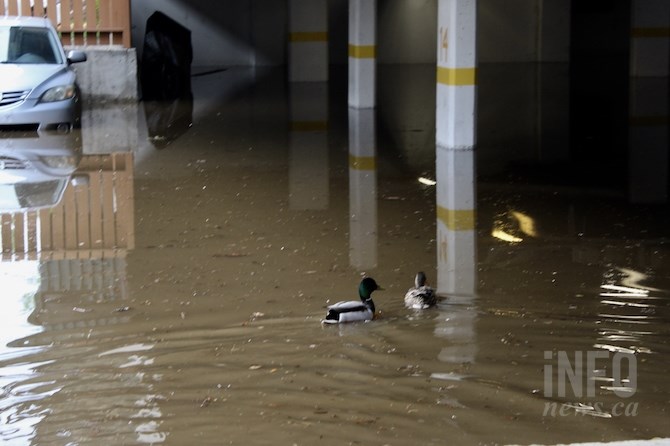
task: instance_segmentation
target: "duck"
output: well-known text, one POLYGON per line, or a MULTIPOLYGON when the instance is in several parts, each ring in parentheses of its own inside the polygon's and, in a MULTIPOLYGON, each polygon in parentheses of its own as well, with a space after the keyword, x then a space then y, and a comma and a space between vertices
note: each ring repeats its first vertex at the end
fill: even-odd
POLYGON ((426 284, 426 276, 424 272, 420 271, 415 275, 415 286, 409 289, 405 295, 404 300, 406 308, 417 309, 426 309, 434 306, 437 302, 436 294, 433 288, 427 285, 426 284))
POLYGON ((323 324, 335 324, 362 321, 369 321, 375 318, 375 306, 372 297, 372 293, 377 290, 383 290, 372 277, 364 277, 359 285, 359 293, 360 301, 341 301, 327 307, 327 316, 320 322, 323 324))

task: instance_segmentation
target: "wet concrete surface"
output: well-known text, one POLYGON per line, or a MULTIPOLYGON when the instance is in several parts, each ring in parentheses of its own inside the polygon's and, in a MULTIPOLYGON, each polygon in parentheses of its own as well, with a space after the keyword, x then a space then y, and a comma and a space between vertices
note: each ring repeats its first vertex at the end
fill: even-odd
MULTIPOLYGON (((538 104, 537 89, 515 84, 496 97, 492 83, 481 85, 479 135, 477 158, 475 248, 474 254, 465 250, 446 279, 436 236, 435 187, 427 180, 435 180, 433 67, 392 67, 380 71, 380 105, 374 118, 376 157, 361 173, 350 150, 351 119, 341 76, 328 85, 287 88, 282 75, 231 69, 193 78, 194 103, 113 111, 114 125, 99 123, 104 110, 94 110, 82 131, 84 154, 79 170, 89 178, 65 191, 63 207, 3 217, 3 310, 0 353, 0 438, 7 444, 63 445, 88 444, 322 444, 405 445, 562 443, 668 437, 670 284, 669 215, 667 202, 638 202, 630 197, 631 170, 620 153, 607 159, 570 153, 569 112, 538 104), (321 326, 327 303, 355 299, 362 274, 373 276, 385 289, 374 293, 379 318, 369 323, 321 326), (438 307, 418 312, 404 308, 403 297, 418 270, 426 271, 430 284, 447 283, 438 307), (518 92, 524 119, 513 120, 501 102, 512 89, 518 92), (533 111, 545 106, 558 118, 539 127, 533 111), (148 130, 157 110, 167 110, 165 131, 148 130), (7 242, 20 227, 26 227, 24 241, 7 242), (119 131, 118 122, 137 124, 119 131)), ((553 87, 568 88, 559 68, 553 87)))

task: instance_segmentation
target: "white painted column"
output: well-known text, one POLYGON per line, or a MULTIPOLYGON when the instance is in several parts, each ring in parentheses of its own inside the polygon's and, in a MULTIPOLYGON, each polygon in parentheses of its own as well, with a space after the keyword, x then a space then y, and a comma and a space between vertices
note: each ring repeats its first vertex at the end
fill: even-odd
POLYGON ((371 108, 376 106, 376 95, 375 91, 376 85, 376 0, 349 0, 349 57, 348 62, 349 80, 348 101, 350 107, 361 108, 371 108))
POLYGON ((289 173, 289 202, 291 210, 302 210, 313 209, 321 210, 329 208, 329 173, 328 150, 328 84, 324 82, 295 82, 290 84, 290 125, 289 142, 290 150, 289 173))
POLYGON ((328 81, 328 34, 327 11, 328 5, 327 0, 289 0, 288 8, 289 34, 288 68, 289 74, 289 81, 328 81))
POLYGON ((375 110, 349 108, 349 188, 350 210, 350 265, 360 270, 376 268, 378 262, 377 253, 377 189, 376 158, 375 123, 375 110))
POLYGON ((438 249, 438 293, 473 296, 476 288, 476 247, 475 243, 476 211, 474 153, 476 133, 476 116, 475 112, 476 84, 476 0, 438 0, 438 46, 436 116, 437 235, 438 249))
POLYGON ((668 149, 669 140, 668 117, 668 76, 670 72, 670 3, 666 0, 632 0, 630 80, 629 151, 629 197, 632 202, 641 203, 664 203, 668 201, 668 149))

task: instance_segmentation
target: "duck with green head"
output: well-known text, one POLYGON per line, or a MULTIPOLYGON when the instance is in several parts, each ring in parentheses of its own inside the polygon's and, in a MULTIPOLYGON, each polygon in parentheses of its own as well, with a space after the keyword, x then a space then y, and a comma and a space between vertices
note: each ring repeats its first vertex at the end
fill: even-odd
POLYGON ((334 304, 327 307, 328 311, 326 316, 321 322, 325 324, 334 324, 350 322, 364 321, 368 321, 373 319, 375 315, 375 306, 372 297, 372 293, 376 290, 382 290, 373 278, 367 277, 359 283, 359 293, 360 301, 342 301, 334 304))

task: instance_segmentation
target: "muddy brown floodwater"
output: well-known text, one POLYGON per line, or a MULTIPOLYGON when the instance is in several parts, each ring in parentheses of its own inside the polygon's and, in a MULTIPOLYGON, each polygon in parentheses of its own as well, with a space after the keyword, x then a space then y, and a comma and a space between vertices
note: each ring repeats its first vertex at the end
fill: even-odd
POLYGON ((130 445, 134 444, 209 445, 450 445, 559 443, 667 437, 670 400, 670 221, 667 203, 639 204, 627 194, 628 170, 603 161, 603 170, 589 172, 586 158, 573 154, 560 164, 536 163, 538 138, 519 125, 516 139, 497 133, 497 104, 487 103, 486 84, 481 87, 476 193, 476 228, 471 232, 475 252, 455 250, 457 268, 442 278, 436 231, 434 122, 434 68, 399 69, 382 70, 372 161, 359 170, 360 155, 350 153, 348 128, 356 123, 347 109, 340 76, 329 86, 288 87, 281 76, 228 70, 193 78, 194 103, 139 106, 138 135, 126 150, 102 151, 83 128, 84 156, 78 172, 89 179, 70 183, 59 208, 38 213, 36 253, 6 243, 22 222, 3 213, 2 320, 0 354, 0 441, 10 445, 130 445), (326 304, 355 298, 362 274, 373 276, 384 289, 373 294, 380 316, 372 322, 322 327, 326 304), (418 270, 425 270, 431 285, 473 282, 470 292, 442 293, 438 307, 418 312, 404 308, 403 297, 418 270), (407 95, 389 99, 395 85, 407 85, 407 95))

